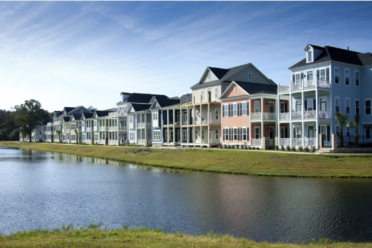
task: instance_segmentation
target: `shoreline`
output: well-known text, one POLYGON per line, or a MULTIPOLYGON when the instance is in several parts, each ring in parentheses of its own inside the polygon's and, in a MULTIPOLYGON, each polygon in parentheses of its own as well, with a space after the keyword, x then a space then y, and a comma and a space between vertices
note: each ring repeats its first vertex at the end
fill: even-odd
POLYGON ((81 145, 50 143, 34 143, 14 141, 0 142, 0 146, 49 152, 64 153, 90 157, 106 159, 128 163, 163 168, 194 171, 246 175, 309 178, 372 178, 372 155, 340 155, 304 154, 299 154, 279 152, 250 151, 217 149, 193 149, 187 148, 169 149, 165 148, 161 149, 156 148, 115 146, 81 145))

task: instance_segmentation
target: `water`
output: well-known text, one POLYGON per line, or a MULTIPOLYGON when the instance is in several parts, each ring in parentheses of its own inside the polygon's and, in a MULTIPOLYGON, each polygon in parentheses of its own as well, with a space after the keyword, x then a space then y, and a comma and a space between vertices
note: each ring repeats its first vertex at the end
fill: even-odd
POLYGON ((194 235, 200 235, 210 232, 248 238, 257 241, 307 243, 313 239, 326 238, 341 241, 372 241, 372 179, 307 179, 263 177, 178 171, 139 166, 66 154, 50 153, 4 148, 0 147, 0 233, 7 234, 18 231, 39 228, 53 228, 72 223, 82 225, 101 222, 109 227, 120 228, 122 224, 128 224, 134 227, 146 226, 150 228, 161 228, 169 232, 181 232, 194 235))

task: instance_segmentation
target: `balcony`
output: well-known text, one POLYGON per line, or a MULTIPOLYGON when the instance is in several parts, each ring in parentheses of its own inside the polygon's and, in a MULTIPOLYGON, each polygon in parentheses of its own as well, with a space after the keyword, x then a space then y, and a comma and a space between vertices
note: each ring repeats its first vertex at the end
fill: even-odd
POLYGON ((109 128, 108 126, 108 131, 117 131, 118 129, 118 127, 116 126, 110 126, 109 128))
POLYGON ((151 123, 139 122, 137 124, 137 128, 142 128, 151 127, 151 123))
POLYGON ((119 126, 119 131, 126 131, 127 129, 127 127, 125 126, 119 126))
POLYGON ((251 142, 251 146, 262 146, 262 144, 261 139, 253 139, 252 137, 251 142))
MULTIPOLYGON (((277 117, 276 113, 267 112, 263 112, 262 115, 262 119, 265 120, 276 120, 277 118, 277 117)), ((251 113, 252 119, 253 120, 261 120, 261 112, 254 112, 256 113, 251 113)))
POLYGON ((292 120, 302 119, 302 112, 300 111, 294 111, 296 112, 292 112, 292 120))
POLYGON ((316 111, 314 110, 310 110, 312 111, 304 111, 304 119, 315 119, 316 117, 316 111))
POLYGON ((302 138, 292 138, 292 146, 302 146, 302 138))
POLYGON ((332 119, 332 113, 333 112, 329 111, 320 110, 318 113, 318 118, 321 119, 332 119))
POLYGON ((290 145, 290 138, 280 138, 279 141, 279 146, 286 146, 290 145))
POLYGON ((316 146, 316 139, 314 138, 305 138, 304 142, 304 146, 316 146))
POLYGON ((284 112, 286 113, 280 113, 279 117, 281 121, 282 120, 290 120, 290 113, 288 112, 284 112))
POLYGON ((100 126, 99 129, 101 131, 107 131, 108 129, 108 127, 106 126, 100 126))
POLYGON ((323 80, 319 80, 321 79, 317 80, 304 80, 292 82, 292 81, 288 84, 290 85, 279 85, 278 89, 279 93, 289 92, 303 90, 319 88, 328 89, 331 87, 331 81, 323 80))

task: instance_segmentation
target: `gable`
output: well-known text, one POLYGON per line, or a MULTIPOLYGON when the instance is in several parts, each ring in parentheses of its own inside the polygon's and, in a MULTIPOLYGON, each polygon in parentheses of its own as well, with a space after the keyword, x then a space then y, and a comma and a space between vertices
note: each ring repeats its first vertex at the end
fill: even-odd
POLYGON ((131 106, 129 110, 129 113, 134 113, 135 111, 133 107, 131 106))
POLYGON ((234 84, 236 83, 231 83, 231 84, 224 94, 223 97, 223 98, 227 98, 241 96, 248 96, 249 94, 238 85, 234 84), (235 92, 234 90, 235 87, 235 92))
POLYGON ((273 84, 268 80, 269 79, 265 76, 258 70, 253 66, 252 65, 248 65, 248 66, 244 68, 235 74, 230 77, 225 79, 225 81, 236 81, 249 82, 253 82, 263 84, 273 84), (251 80, 248 80, 248 74, 251 73, 251 80))
POLYGON ((201 84, 213 81, 215 81, 219 80, 213 72, 208 69, 207 69, 204 76, 203 77, 200 83, 201 84))

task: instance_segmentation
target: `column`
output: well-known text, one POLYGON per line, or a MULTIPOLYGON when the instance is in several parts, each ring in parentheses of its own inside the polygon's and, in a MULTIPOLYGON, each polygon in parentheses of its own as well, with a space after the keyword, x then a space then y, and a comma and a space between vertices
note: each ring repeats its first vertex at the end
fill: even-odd
POLYGON ((144 115, 145 119, 144 117, 145 121, 144 119, 144 137, 145 139, 144 138, 145 142, 145 146, 147 146, 147 122, 146 124, 147 120, 147 115, 145 112, 144 115))
POLYGON ((305 131, 305 130, 304 126, 305 128, 304 121, 302 121, 302 133, 301 131, 302 135, 302 146, 304 146, 305 131))
POLYGON ((292 120, 292 93, 290 93, 289 96, 289 120, 292 120))
POLYGON ((175 135, 176 137, 175 132, 175 109, 173 109, 173 143, 175 146, 175 135))
POLYGON ((304 106, 305 108, 304 104, 305 106, 304 101, 304 93, 302 90, 301 95, 301 113, 302 119, 305 119, 304 116, 305 118, 304 113, 304 106))
POLYGON ((186 110, 187 108, 187 116, 186 114, 187 118, 187 126, 186 124, 187 130, 187 143, 188 145, 190 140, 189 139, 190 134, 189 136, 189 118, 190 120, 189 115, 189 107, 187 106, 186 110))
POLYGON ((201 143, 200 141, 201 145, 203 143, 202 136, 202 105, 200 102, 200 116, 201 114, 200 119, 200 123, 201 121, 200 128, 200 132, 199 135, 200 133, 200 137, 201 143))
POLYGON ((169 135, 170 137, 169 128, 169 109, 167 109, 167 143, 169 143, 169 135))
POLYGON ((292 128, 293 130, 293 124, 291 123, 289 123, 289 127, 290 139, 290 147, 292 147, 293 132, 292 128))
POLYGON ((320 105, 319 102, 319 93, 317 87, 316 89, 316 93, 315 91, 316 95, 316 99, 315 103, 317 105, 313 107, 316 109, 316 119, 318 119, 318 114, 320 105))
POLYGON ((261 97, 261 121, 263 118, 264 106, 263 101, 263 97, 261 97))
POLYGON ((207 111, 207 125, 208 123, 207 132, 207 136, 208 148, 210 145, 210 104, 208 100, 207 111))

